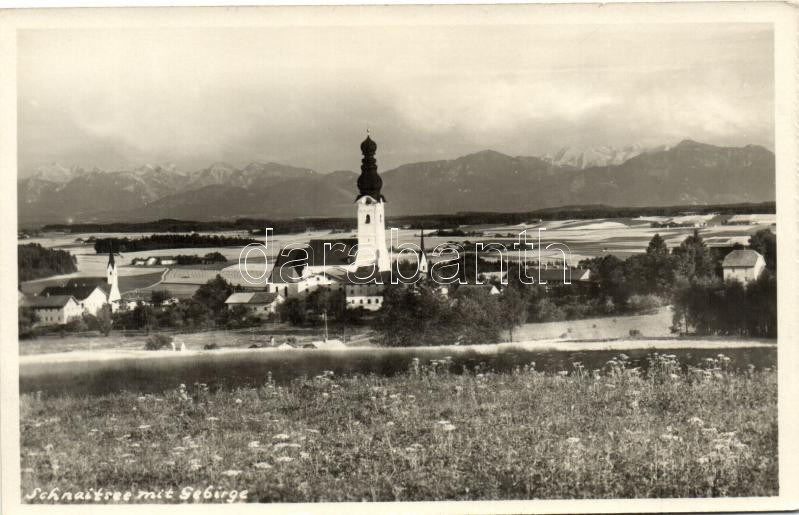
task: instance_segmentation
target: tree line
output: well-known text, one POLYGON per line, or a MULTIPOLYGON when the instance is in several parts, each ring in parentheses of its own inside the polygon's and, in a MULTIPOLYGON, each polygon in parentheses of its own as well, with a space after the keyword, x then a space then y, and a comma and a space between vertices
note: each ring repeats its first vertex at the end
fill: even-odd
POLYGON ((113 252, 131 252, 178 248, 228 247, 244 246, 253 243, 259 243, 254 239, 217 235, 193 234, 155 234, 140 238, 115 237, 101 238, 96 238, 94 242, 94 250, 99 254, 113 252))
POLYGON ((46 248, 36 243, 30 243, 31 244, 18 245, 18 280, 21 282, 58 275, 71 273, 77 271, 76 258, 68 251, 46 248))

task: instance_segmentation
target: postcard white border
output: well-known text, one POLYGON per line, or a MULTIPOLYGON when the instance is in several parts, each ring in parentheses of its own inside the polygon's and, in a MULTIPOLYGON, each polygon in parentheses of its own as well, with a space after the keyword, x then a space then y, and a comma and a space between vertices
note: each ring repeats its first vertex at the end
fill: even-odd
POLYGON ((798 267, 799 203, 797 136, 797 10, 786 3, 749 2, 713 3, 477 5, 263 7, 17 10, 0 11, 0 175, 2 183, 0 208, 3 212, 0 287, 0 335, 0 489, 0 512, 5 514, 68 513, 82 514, 147 512, 238 513, 539 513, 661 512, 799 510, 799 489, 789 487, 799 484, 799 402, 799 319, 798 267), (18 344, 16 326, 16 183, 16 30, 71 28, 185 28, 296 25, 312 26, 382 24, 403 25, 528 24, 709 23, 773 23, 775 38, 775 140, 780 281, 778 287, 779 315, 779 463, 780 495, 772 498, 560 500, 391 503, 251 504, 217 505, 25 505, 20 502, 18 367, 18 344))

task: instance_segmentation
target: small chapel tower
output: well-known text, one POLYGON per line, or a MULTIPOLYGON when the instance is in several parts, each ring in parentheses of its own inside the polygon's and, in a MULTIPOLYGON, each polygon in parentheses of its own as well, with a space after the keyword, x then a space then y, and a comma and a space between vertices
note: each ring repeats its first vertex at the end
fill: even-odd
POLYGON ((375 156, 377 145, 368 134, 366 139, 361 143, 361 149, 363 156, 360 175, 357 181, 359 193, 356 199, 357 207, 358 227, 357 231, 358 247, 354 266, 368 266, 376 263, 378 271, 386 271, 390 269, 391 263, 389 254, 386 246, 384 212, 385 199, 381 193, 382 180, 378 174, 375 156))
POLYGON ((113 312, 119 307, 119 301, 121 300, 121 296, 118 285, 118 273, 114 258, 113 251, 109 252, 109 258, 107 266, 107 282, 109 287, 108 298, 108 302, 111 306, 113 312))
POLYGON ((425 249, 424 236, 424 227, 421 228, 420 243, 420 247, 421 251, 419 257, 418 264, 418 268, 419 272, 423 274, 427 274, 429 270, 429 260, 425 249))

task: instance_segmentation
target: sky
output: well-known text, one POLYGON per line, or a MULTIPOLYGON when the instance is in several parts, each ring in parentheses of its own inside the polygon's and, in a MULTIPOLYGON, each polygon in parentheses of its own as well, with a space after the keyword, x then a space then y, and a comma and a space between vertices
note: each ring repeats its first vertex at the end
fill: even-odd
POLYGON ((616 24, 612 25, 370 26, 75 30, 28 30, 18 32, 18 158, 22 176, 50 162, 109 170, 130 169, 146 164, 173 164, 187 173, 221 161, 240 167, 254 161, 270 161, 312 168, 323 173, 342 169, 357 170, 360 164, 359 146, 368 128, 378 144, 377 161, 382 171, 410 162, 452 158, 490 148, 511 155, 541 155, 567 146, 580 147, 675 144, 686 138, 729 147, 756 143, 774 150, 774 69, 772 28, 761 24, 616 24))

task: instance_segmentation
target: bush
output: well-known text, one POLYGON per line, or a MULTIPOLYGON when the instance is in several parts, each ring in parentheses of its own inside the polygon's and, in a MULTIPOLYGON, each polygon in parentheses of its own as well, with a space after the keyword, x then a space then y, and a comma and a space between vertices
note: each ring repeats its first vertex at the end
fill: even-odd
POLYGON ((649 314, 655 312, 662 304, 661 298, 653 294, 635 294, 630 297, 628 301, 628 306, 631 311, 638 313, 642 313, 649 314))
POLYGON ((642 336, 642 334, 640 330, 636 329, 630 329, 629 332, 629 336, 632 337, 637 338, 642 336))
POLYGON ((203 349, 206 350, 214 350, 219 349, 219 348, 218 344, 215 343, 212 343, 204 345, 203 349))
POLYGON ((172 337, 167 335, 161 334, 153 334, 148 337, 145 344, 145 350, 160 350, 171 346, 173 339, 172 337))

